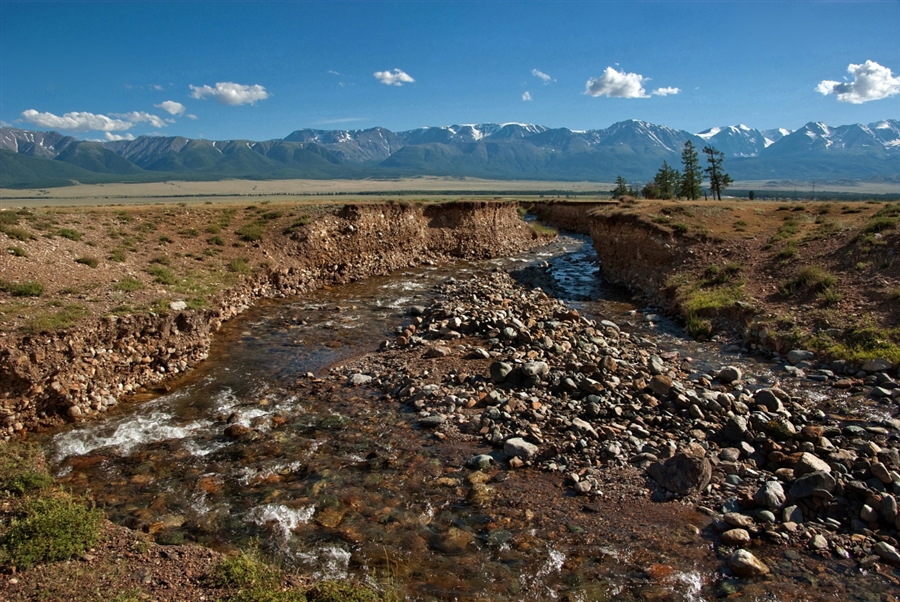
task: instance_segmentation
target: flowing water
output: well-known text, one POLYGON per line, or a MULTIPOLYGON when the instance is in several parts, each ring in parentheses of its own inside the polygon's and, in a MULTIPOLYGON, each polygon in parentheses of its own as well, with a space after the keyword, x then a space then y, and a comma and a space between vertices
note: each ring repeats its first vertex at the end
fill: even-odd
MULTIPOLYGON (((416 427, 415 417, 371 391, 343 387, 327 377, 329 365, 374 349, 399 326, 409 305, 426 304, 431 287, 448 276, 463 278, 478 266, 459 264, 424 267, 316 292, 300 299, 263 302, 228 324, 216 335, 209 359, 160 397, 118 408, 99 420, 62 429, 46 442, 60 480, 75 491, 89 491, 114 521, 152 534, 161 544, 195 541, 221 549, 256 546, 314 577, 356 577, 401 588, 411 600, 582 600, 666 598, 678 600, 710 599, 723 592, 715 571, 723 564, 700 529, 709 520, 676 504, 654 504, 623 499, 618 517, 586 512, 582 500, 566 495, 557 477, 529 471, 500 471, 491 478, 497 497, 484 501, 471 499, 466 460, 486 447, 442 442, 416 427), (224 434, 236 424, 254 429, 237 439, 224 434)), ((559 242, 536 252, 492 263, 507 270, 545 262, 564 295, 584 312, 626 323, 668 348, 694 357, 698 366, 722 364, 719 353, 683 339, 670 321, 645 318, 622 291, 603 286, 588 238, 561 235, 559 242)), ((801 593, 809 571, 802 560, 793 560, 783 567, 787 589, 801 593)), ((832 566, 814 576, 820 584, 842 583, 848 567, 832 566)), ((771 378, 769 367, 759 363, 756 373, 762 383, 771 378)), ((757 598, 752 586, 743 593, 757 598)))

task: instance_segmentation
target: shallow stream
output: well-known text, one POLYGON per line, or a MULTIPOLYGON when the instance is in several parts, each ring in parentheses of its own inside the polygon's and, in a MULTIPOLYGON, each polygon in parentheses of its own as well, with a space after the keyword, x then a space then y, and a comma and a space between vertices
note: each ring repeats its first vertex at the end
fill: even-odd
MULTIPOLYGON (((408 306, 425 304, 434 285, 449 276, 463 278, 481 265, 458 264, 420 268, 320 291, 301 299, 263 302, 227 324, 215 337, 209 359, 161 396, 115 409, 100 419, 58 431, 45 441, 55 470, 67 487, 91 494, 115 522, 149 532, 161 543, 200 542, 220 549, 258 547, 292 567, 318 577, 355 577, 402 589, 411 600, 502 600, 707 599, 740 590, 750 599, 766 599, 765 588, 719 581, 716 572, 723 564, 703 530, 709 520, 686 507, 621 498, 621 512, 608 516, 566 494, 559 477, 531 471, 499 471, 491 477, 498 497, 483 503, 468 497, 471 473, 464 460, 488 448, 442 442, 415 426, 415 416, 362 388, 349 389, 327 378, 329 367, 347 358, 375 350, 402 323, 408 306), (237 439, 224 433, 237 425, 257 429, 259 436, 237 439)), ((491 262, 499 268, 512 270, 545 262, 565 297, 583 312, 626 324, 668 349, 693 358, 698 370, 726 362, 716 349, 683 339, 676 325, 635 308, 623 291, 603 285, 588 238, 566 235, 550 246, 522 256, 491 262)), ((812 563, 803 558, 778 559, 785 598, 804 599, 811 584, 846 599, 878 599, 879 586, 854 573, 851 565, 812 563)), ((744 360, 760 383, 774 380, 770 365, 744 360)))

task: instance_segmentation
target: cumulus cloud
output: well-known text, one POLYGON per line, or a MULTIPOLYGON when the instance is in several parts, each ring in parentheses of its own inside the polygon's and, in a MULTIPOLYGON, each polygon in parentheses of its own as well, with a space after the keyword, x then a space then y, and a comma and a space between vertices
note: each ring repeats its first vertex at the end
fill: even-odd
POLYGON ((184 113, 186 109, 184 105, 175 101, 167 100, 153 106, 157 108, 161 109, 174 116, 180 115, 184 113))
POLYGON ((595 97, 604 96, 616 98, 649 98, 644 88, 644 83, 650 79, 638 74, 617 71, 614 67, 608 66, 600 77, 589 79, 586 84, 585 94, 595 97))
POLYGON ((412 77, 403 71, 395 68, 393 71, 379 71, 374 73, 374 77, 384 84, 387 85, 401 86, 405 83, 414 83, 415 81, 412 77))
POLYGON ((147 122, 154 126, 159 128, 166 127, 165 121, 161 118, 155 115, 150 114, 146 112, 133 111, 128 113, 118 113, 112 114, 114 117, 122 119, 134 124, 143 122, 147 122))
POLYGON ((681 90, 676 87, 661 87, 651 92, 652 95, 662 96, 675 95, 679 94, 681 90))
POLYGON ((854 79, 850 82, 840 82, 828 80, 821 81, 816 88, 816 91, 824 95, 835 94, 839 102, 848 102, 854 104, 861 104, 869 101, 878 100, 900 94, 900 77, 894 77, 890 68, 882 66, 874 61, 868 60, 863 64, 850 64, 847 70, 854 79))
POLYGON ((522 95, 522 100, 525 101, 532 101, 532 97, 529 91, 525 91, 522 95))
POLYGON ((121 141, 125 140, 128 141, 136 139, 132 134, 128 133, 123 135, 115 134, 106 131, 105 135, 106 139, 110 141, 121 141))
POLYGON ((105 115, 86 112, 70 112, 60 116, 47 112, 42 113, 32 109, 23 111, 22 116, 25 121, 38 126, 76 132, 99 131, 107 132, 128 130, 133 126, 133 122, 122 119, 111 118, 105 115))
POLYGON ((198 99, 212 98, 223 104, 234 106, 248 104, 254 104, 258 101, 267 99, 270 95, 263 86, 257 84, 251 86, 228 82, 217 82, 214 87, 206 85, 200 86, 190 85, 191 97, 198 99))
POLYGON ((553 80, 551 76, 537 69, 533 69, 531 74, 541 80, 544 84, 548 84, 553 80))

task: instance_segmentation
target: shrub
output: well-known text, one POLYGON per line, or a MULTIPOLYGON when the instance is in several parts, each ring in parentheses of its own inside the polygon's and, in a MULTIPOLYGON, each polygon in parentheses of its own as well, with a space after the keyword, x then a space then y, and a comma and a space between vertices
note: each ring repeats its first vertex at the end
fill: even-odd
POLYGON ((742 231, 740 232, 746 231, 747 223, 745 220, 739 220, 735 222, 734 222, 733 226, 736 231, 742 231))
POLYGON ((346 582, 330 581, 316 582, 306 593, 306 597, 309 602, 381 602, 383 598, 379 593, 367 586, 346 582))
POLYGON ((150 259, 150 263, 165 266, 170 266, 170 259, 166 256, 158 256, 150 259))
POLYGON ((103 517, 101 512, 67 495, 24 500, 16 515, 2 539, 3 556, 9 565, 28 569, 35 564, 66 559, 79 555, 96 543, 99 535, 99 527, 103 517))
POLYGON ((146 269, 149 274, 154 277, 154 282, 159 284, 168 285, 172 285, 176 283, 176 276, 172 271, 162 266, 156 265, 152 265, 146 269))
POLYGON ((0 232, 4 233, 10 238, 24 242, 35 238, 35 236, 28 231, 22 228, 10 225, 0 224, 0 232))
POLYGON ((124 262, 126 258, 126 251, 123 249, 117 249, 112 251, 108 259, 115 262, 124 262))
POLYGON ((264 231, 261 225, 257 223, 249 223, 239 228, 236 232, 242 239, 248 242, 255 242, 262 239, 264 231))
POLYGON ((832 274, 816 266, 809 266, 800 270, 796 277, 782 284, 778 291, 784 296, 788 297, 792 296, 801 290, 808 290, 824 292, 836 283, 836 277, 832 274))
POLYGON ((710 322, 699 317, 694 313, 688 313, 685 319, 685 330, 691 337, 695 338, 708 337, 712 331, 712 326, 710 322))
POLYGON ((0 447, 0 490, 16 496, 20 496, 51 487, 54 483, 52 476, 44 469, 43 458, 40 449, 34 445, 9 443, 0 447))
POLYGON ((674 231, 680 234, 686 234, 689 230, 689 226, 682 222, 672 223, 671 227, 674 231))
POLYGON ((143 284, 135 278, 129 277, 125 277, 120 280, 114 284, 114 289, 125 292, 131 292, 143 288, 143 284))
POLYGON ((790 240, 785 246, 781 248, 777 254, 777 258, 784 260, 790 259, 796 257, 798 253, 798 249, 799 243, 794 240, 790 240))
POLYGON ((285 234, 290 234, 296 231, 302 227, 310 223, 312 217, 308 215, 302 215, 293 221, 283 232, 285 234))
POLYGON ((232 557, 228 557, 215 566, 213 570, 213 576, 216 583, 221 587, 237 587, 272 586, 277 585, 279 581, 279 576, 276 570, 258 558, 257 552, 251 550, 232 557))
POLYGON ((87 267, 96 268, 99 264, 98 259, 94 257, 88 256, 80 256, 75 259, 75 262, 81 264, 89 266, 87 267))
POLYGON ((14 296, 21 297, 30 296, 37 297, 42 295, 44 291, 44 287, 39 282, 29 281, 22 283, 14 283, 0 280, 0 291, 6 292, 14 296))
POLYGON ((57 235, 64 238, 75 241, 80 241, 83 235, 80 231, 74 229, 68 228, 61 228, 56 231, 57 235))
POLYGON ((11 211, 0 211, 0 224, 5 225, 14 225, 18 224, 20 217, 17 212, 11 211))
POLYGON ((27 252, 23 248, 16 246, 11 246, 7 249, 10 254, 16 257, 28 257, 27 252))
POLYGON ((181 230, 177 233, 180 235, 187 238, 196 238, 199 234, 199 230, 192 228, 181 230))
POLYGON ((895 227, 898 221, 895 217, 882 216, 884 217, 876 217, 866 224, 861 230, 864 233, 877 233, 895 227))
POLYGON ((245 275, 250 273, 251 269, 248 260, 245 258, 236 258, 229 263, 227 267, 230 272, 241 274, 245 275))
POLYGON ((158 240, 160 244, 168 244, 173 242, 171 238, 169 236, 163 235, 161 236, 160 236, 158 240))
POLYGON ((218 246, 224 246, 225 242, 223 238, 218 235, 213 235, 215 236, 210 236, 207 240, 208 243, 218 246))

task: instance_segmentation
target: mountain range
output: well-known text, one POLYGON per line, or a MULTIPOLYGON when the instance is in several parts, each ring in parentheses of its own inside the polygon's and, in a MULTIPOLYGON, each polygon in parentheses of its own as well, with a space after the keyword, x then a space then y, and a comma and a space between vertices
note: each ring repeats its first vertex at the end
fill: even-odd
POLYGON ((246 140, 213 141, 180 137, 141 136, 133 140, 105 142, 81 140, 55 132, 32 131, 8 127, 0 128, 0 187, 47 187, 81 183, 181 180, 392 177, 425 175, 511 179, 612 181, 620 175, 631 181, 649 181, 664 161, 680 169, 683 145, 690 140, 699 151, 708 144, 725 153, 725 169, 735 180, 757 179, 830 180, 843 179, 900 181, 900 120, 886 120, 866 125, 856 124, 834 127, 812 121, 796 131, 783 129, 762 131, 743 125, 711 128, 697 134, 631 119, 600 130, 580 131, 517 123, 440 126, 395 132, 379 127, 362 130, 296 130, 284 138, 257 142, 246 140))

